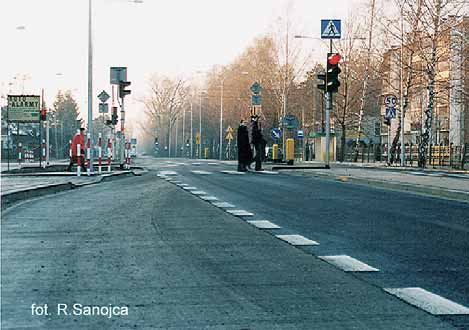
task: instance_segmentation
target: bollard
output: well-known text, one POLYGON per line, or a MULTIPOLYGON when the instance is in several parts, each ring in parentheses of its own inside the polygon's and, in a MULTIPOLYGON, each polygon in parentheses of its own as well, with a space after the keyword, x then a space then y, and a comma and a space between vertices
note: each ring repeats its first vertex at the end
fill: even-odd
POLYGON ((131 158, 130 153, 131 145, 130 141, 128 142, 127 143, 127 169, 130 169, 131 162, 131 158))
POLYGON ((101 174, 102 172, 102 139, 102 135, 103 134, 99 133, 98 138, 98 173, 101 174))
POLYGON ((294 159, 294 139, 292 138, 290 138, 286 140, 286 160, 288 165, 293 165, 294 159))
POLYGON ((18 145, 18 163, 21 168, 22 154, 22 145, 20 142, 18 145))
POLYGON ((46 142, 44 138, 42 141, 41 151, 42 155, 41 153, 43 164, 43 168, 47 167, 46 166, 46 142))
POLYGON ((87 157, 86 161, 87 167, 87 175, 90 176, 91 174, 91 140, 90 133, 88 133, 87 136, 86 149, 87 157))
POLYGON ((70 163, 72 160, 72 140, 69 140, 69 153, 70 163))
POLYGON ((278 151, 279 147, 278 144, 273 144, 272 149, 272 159, 275 163, 278 159, 278 151))
POLYGON ((81 176, 81 146, 78 142, 77 147, 77 176, 81 176))
POLYGON ((208 155, 209 149, 210 148, 206 147, 204 149, 204 158, 207 159, 208 159, 208 155))
POLYGON ((108 158, 107 157, 108 167, 108 172, 111 172, 111 168, 112 154, 112 145, 111 140, 112 139, 108 138, 107 148, 107 152, 108 158))

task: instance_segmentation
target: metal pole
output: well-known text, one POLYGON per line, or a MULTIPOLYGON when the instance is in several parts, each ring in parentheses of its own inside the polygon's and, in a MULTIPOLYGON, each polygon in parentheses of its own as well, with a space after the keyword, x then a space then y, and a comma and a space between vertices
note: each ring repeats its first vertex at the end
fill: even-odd
POLYGON ((222 80, 221 85, 221 96, 220 115, 220 129, 219 127, 220 132, 219 135, 220 133, 219 154, 219 159, 222 160, 223 146, 223 94, 224 84, 224 80, 222 80))
POLYGON ((46 164, 49 165, 50 147, 49 132, 49 120, 47 117, 46 122, 46 164))
POLYGON ((190 158, 193 158, 193 102, 191 98, 190 109, 190 158))
MULTIPOLYGON (((326 105, 325 118, 326 140, 325 164, 325 168, 330 168, 330 157, 329 153, 330 145, 330 113, 332 110, 333 105, 332 98, 332 93, 327 91, 326 96, 326 105)), ((330 52, 332 53, 333 46, 332 41, 332 39, 330 39, 330 52)), ((326 85, 327 87, 327 83, 326 81, 326 85)))
POLYGON ((177 117, 176 118, 175 136, 175 157, 178 157, 178 152, 179 148, 178 147, 178 122, 179 118, 177 117))
POLYGON ((389 125, 388 128, 387 145, 387 162, 389 166, 391 159, 390 146, 391 148, 391 125, 389 125))
POLYGON ((182 129, 182 139, 183 151, 181 156, 184 157, 185 157, 186 151, 185 132, 185 106, 186 106, 185 104, 183 108, 182 129))
POLYGON ((199 97, 199 138, 200 136, 199 145, 199 159, 202 159, 202 153, 201 155, 202 147, 202 127, 201 123, 202 123, 201 119, 202 105, 202 95, 200 92, 199 97))
POLYGON ((332 93, 327 91, 326 96, 326 102, 325 121, 326 137, 325 166, 326 168, 330 168, 330 157, 329 153, 330 145, 330 113, 332 109, 332 93))
POLYGON ((401 156, 400 163, 401 167, 405 167, 405 131, 404 133, 405 125, 404 105, 403 98, 404 98, 403 91, 404 86, 403 85, 403 58, 404 54, 403 45, 404 32, 403 19, 403 6, 401 6, 401 48, 400 55, 401 59, 400 68, 400 96, 401 124, 400 122, 401 128, 401 156))
POLYGON ((120 166, 122 170, 124 167, 124 151, 125 145, 124 147, 125 139, 124 129, 125 127, 125 114, 124 101, 124 97, 122 97, 121 100, 121 135, 119 143, 119 156, 120 166))
MULTIPOLYGON (((88 132, 91 136, 92 132, 92 122, 93 112, 92 77, 92 0, 89 0, 89 6, 88 29, 88 132)), ((91 154, 90 163, 90 171, 93 172, 93 158, 91 154)), ((91 138, 92 140, 92 135, 91 138)))

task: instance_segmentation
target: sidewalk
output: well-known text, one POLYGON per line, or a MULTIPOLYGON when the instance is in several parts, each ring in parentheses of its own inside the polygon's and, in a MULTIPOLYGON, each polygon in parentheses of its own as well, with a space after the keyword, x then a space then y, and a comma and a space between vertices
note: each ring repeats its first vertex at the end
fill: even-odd
MULTIPOLYGON (((459 171, 448 171, 428 169, 423 171, 417 168, 386 167, 380 164, 372 165, 374 164, 348 163, 332 163, 330 169, 288 170, 281 170, 303 175, 311 175, 329 178, 333 178, 345 182, 352 182, 364 184, 371 184, 387 188, 410 191, 444 197, 452 198, 460 200, 469 201, 469 172, 459 171)), ((305 162, 300 165, 307 164, 313 166, 322 164, 318 162, 305 162)))

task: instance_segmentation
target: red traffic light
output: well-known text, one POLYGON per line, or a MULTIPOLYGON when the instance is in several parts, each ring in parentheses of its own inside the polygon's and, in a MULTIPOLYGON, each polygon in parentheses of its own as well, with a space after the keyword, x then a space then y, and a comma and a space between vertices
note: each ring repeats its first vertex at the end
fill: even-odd
POLYGON ((328 57, 328 63, 332 65, 337 65, 340 61, 342 58, 340 54, 336 53, 333 54, 328 57))

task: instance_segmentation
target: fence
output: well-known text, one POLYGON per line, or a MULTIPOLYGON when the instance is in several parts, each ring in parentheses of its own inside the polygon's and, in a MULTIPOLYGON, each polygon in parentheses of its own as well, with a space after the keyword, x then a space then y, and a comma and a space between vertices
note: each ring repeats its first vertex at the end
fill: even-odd
MULTIPOLYGON (((441 145, 429 145, 427 149, 427 166, 436 167, 445 167, 464 170, 468 166, 469 160, 469 144, 462 146, 458 146, 439 144, 441 145)), ((380 145, 370 144, 368 145, 360 145, 358 149, 358 155, 356 161, 363 163, 386 162, 388 155, 388 149, 386 144, 380 145)), ((406 166, 418 167, 418 155, 419 145, 415 144, 405 144, 405 160, 406 166)), ((341 159, 341 150, 339 145, 337 149, 338 161, 355 162, 355 150, 355 146, 346 146, 344 154, 344 159, 341 159)), ((399 145, 396 150, 394 163, 400 164, 401 149, 399 145)))

